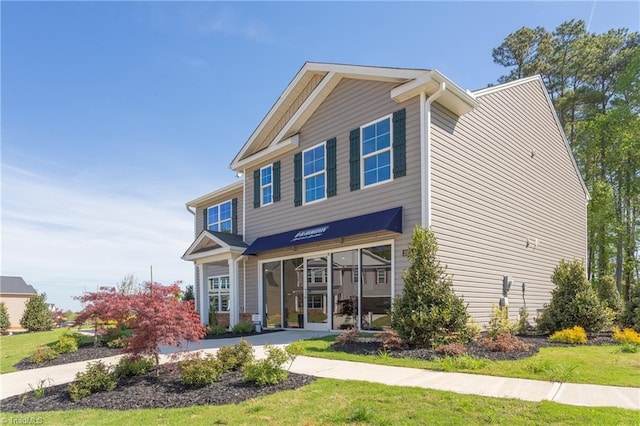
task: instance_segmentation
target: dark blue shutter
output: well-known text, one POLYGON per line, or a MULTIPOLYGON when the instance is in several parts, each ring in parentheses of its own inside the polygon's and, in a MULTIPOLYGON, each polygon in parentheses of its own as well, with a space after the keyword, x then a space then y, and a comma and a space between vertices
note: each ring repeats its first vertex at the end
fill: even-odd
POLYGON ((273 202, 277 202, 281 200, 280 179, 280 168, 281 164, 279 160, 273 163, 272 173, 273 173, 272 179, 273 187, 273 202))
POLYGON ((253 175, 254 181, 254 208, 258 208, 260 207, 261 199, 261 194, 260 169, 258 169, 254 171, 254 177, 253 175))
POLYGON ((234 234, 238 234, 237 219, 237 198, 233 198, 232 201, 232 228, 231 233, 234 234))
POLYGON ((203 230, 207 230, 208 228, 207 224, 208 222, 208 208, 205 207, 203 210, 203 230))
POLYGON ((336 138, 332 138, 327 141, 326 145, 327 165, 327 197, 332 197, 337 195, 337 178, 336 155, 336 138))
POLYGON ((302 205, 302 153, 296 153, 294 156, 294 206, 298 206, 302 205))
POLYGON ((406 175, 406 113, 405 109, 402 109, 393 113, 393 144, 394 178, 402 177, 406 175))
POLYGON ((360 189, 360 128, 350 130, 350 187, 351 191, 360 189))

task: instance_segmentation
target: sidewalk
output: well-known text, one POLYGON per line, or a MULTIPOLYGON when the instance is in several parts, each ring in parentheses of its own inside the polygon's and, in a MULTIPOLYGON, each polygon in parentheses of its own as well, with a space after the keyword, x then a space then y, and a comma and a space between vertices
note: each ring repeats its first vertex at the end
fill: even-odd
MULTIPOLYGON (((583 406, 606 406, 640 410, 640 388, 548 382, 525 379, 508 378, 457 373, 449 373, 410 368, 385 366, 355 362, 341 361, 300 356, 294 362, 291 368, 292 372, 320 377, 344 380, 358 380, 397 386, 408 386, 501 398, 514 398, 534 402, 546 400, 564 404, 583 406)), ((30 390, 29 384, 35 387, 42 380, 52 379, 52 384, 62 384, 72 381, 76 372, 84 370, 87 361, 38 369, 8 373, 0 375, 0 399, 30 390)), ((279 346, 283 346, 293 341, 319 336, 318 332, 286 331, 277 333, 254 336, 247 338, 255 348, 257 357, 264 356, 264 343, 270 343, 279 346)), ((240 338, 232 339, 204 340, 203 344, 189 349, 215 353, 219 347, 235 344, 240 338)), ((171 351, 164 347, 161 362, 166 362, 171 351)), ((108 363, 116 363, 120 356, 102 359, 108 363)))

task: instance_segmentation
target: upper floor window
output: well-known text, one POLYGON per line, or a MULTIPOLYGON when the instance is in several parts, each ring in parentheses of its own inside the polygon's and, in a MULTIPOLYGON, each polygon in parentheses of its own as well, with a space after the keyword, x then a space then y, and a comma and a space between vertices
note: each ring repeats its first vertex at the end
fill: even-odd
POLYGON ((387 270, 385 269, 377 269, 377 284, 386 284, 387 280, 387 270))
POLYGON ((267 205, 273 203, 273 167, 271 164, 260 169, 260 183, 261 205, 267 205))
POLYGON ((370 124, 361 127, 361 140, 362 170, 364 187, 386 181, 391 179, 392 163, 392 152, 391 115, 370 124))
POLYGON ((233 226, 232 225, 232 199, 226 202, 207 208, 207 221, 206 228, 211 231, 215 231, 232 233, 233 226))
POLYGON ((321 200, 326 198, 326 171, 325 142, 303 152, 303 183, 304 203, 310 203, 316 201, 321 200))

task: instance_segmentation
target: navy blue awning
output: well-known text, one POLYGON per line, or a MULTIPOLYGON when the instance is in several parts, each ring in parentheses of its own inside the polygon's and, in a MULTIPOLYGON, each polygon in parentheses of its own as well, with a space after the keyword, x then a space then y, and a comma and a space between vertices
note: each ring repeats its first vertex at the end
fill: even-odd
POLYGON ((244 251, 243 255, 255 255, 262 252, 288 247, 368 233, 383 231, 389 231, 402 234, 402 206, 391 209, 354 217, 285 232, 258 238, 244 251))

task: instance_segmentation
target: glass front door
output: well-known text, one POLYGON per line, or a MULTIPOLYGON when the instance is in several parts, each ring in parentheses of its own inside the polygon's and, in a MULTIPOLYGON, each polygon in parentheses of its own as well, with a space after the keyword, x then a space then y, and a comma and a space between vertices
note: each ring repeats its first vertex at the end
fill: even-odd
POLYGON ((330 302, 327 291, 329 282, 328 278, 327 257, 324 256, 320 257, 305 258, 304 270, 305 284, 304 292, 305 328, 316 330, 329 330, 329 324, 328 315, 330 302))

